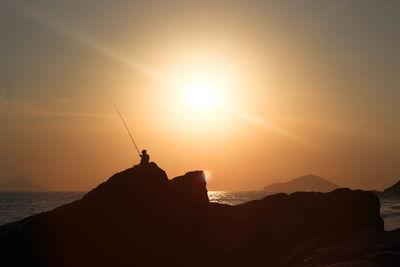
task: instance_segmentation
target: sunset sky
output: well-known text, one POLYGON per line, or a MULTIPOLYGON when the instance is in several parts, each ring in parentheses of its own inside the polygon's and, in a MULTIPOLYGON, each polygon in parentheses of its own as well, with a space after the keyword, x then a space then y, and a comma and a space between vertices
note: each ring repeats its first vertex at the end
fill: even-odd
POLYGON ((0 180, 23 174, 53 190, 89 190, 115 173, 138 163, 139 159, 113 106, 118 105, 140 149, 146 148, 152 160, 165 170, 170 178, 198 169, 208 170, 208 190, 258 190, 271 183, 284 181, 306 174, 316 174, 344 187, 367 189, 383 189, 398 181, 400 175, 400 1, 337 0, 327 1, 164 1, 48 0, 0 1, 0 180))

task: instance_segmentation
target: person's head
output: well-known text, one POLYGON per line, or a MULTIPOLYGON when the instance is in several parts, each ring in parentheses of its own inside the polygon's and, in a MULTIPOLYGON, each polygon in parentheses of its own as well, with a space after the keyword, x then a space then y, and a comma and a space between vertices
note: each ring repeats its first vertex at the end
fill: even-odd
POLYGON ((142 154, 146 154, 147 153, 146 149, 143 149, 142 152, 142 154))

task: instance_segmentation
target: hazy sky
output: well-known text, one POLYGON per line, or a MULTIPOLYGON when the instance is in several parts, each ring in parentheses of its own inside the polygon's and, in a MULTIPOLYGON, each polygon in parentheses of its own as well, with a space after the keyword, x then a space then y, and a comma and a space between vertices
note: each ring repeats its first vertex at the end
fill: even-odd
POLYGON ((140 148, 147 148, 151 158, 172 177, 197 169, 209 170, 208 190, 255 190, 273 182, 283 181, 310 173, 320 175, 342 186, 366 189, 383 189, 400 179, 400 1, 370 1, 366 0, 342 1, 166 1, 47 0, 0 1, 0 180, 23 174, 54 190, 88 190, 116 172, 129 167, 139 161, 126 132, 113 107, 115 102, 125 116, 140 148))

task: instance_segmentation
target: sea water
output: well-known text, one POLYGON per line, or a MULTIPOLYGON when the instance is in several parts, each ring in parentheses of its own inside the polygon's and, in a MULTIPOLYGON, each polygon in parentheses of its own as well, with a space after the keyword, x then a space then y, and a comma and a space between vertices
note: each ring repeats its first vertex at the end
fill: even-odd
POLYGON ((42 212, 51 210, 61 205, 69 203, 82 197, 86 192, 0 192, 0 225, 22 219, 29 216, 42 212))
MULTIPOLYGON (((42 212, 51 210, 57 207, 81 198, 86 192, 0 192, 0 225, 22 219, 29 216, 42 212)), ((263 198, 271 193, 260 191, 230 192, 226 191, 209 191, 208 194, 210 201, 224 204, 237 205, 249 201, 263 198)), ((390 199, 381 199, 381 215, 385 223, 385 230, 391 230, 400 228, 400 200, 390 199)))
POLYGON ((399 228, 400 228, 400 199, 381 199, 381 216, 383 219, 385 223, 385 230, 393 230, 399 228))

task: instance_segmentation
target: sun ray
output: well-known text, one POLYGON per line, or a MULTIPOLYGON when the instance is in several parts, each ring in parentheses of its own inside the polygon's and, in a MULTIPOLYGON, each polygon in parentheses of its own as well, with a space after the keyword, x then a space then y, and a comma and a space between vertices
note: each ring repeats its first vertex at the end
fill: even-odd
POLYGON ((285 129, 276 124, 269 121, 260 116, 255 115, 241 109, 230 106, 225 105, 224 110, 235 116, 260 127, 276 134, 294 142, 310 148, 314 150, 320 150, 320 147, 310 142, 299 135, 285 129))
POLYGON ((58 21, 43 13, 26 6, 14 4, 14 7, 25 17, 40 25, 52 30, 56 33, 61 35, 77 43, 98 53, 103 56, 134 70, 166 84, 174 85, 174 84, 167 76, 160 72, 137 60, 135 60, 111 47, 92 37, 89 34, 81 32, 66 25, 58 21))
POLYGON ((71 40, 98 53, 103 56, 121 64, 133 70, 143 74, 165 84, 170 88, 174 88, 185 91, 188 96, 186 99, 193 108, 199 110, 207 110, 221 104, 221 108, 218 112, 224 111, 248 122, 300 144, 317 149, 317 147, 298 135, 283 128, 271 122, 267 121, 261 117, 235 107, 231 106, 227 103, 223 104, 219 103, 218 89, 216 85, 210 82, 206 79, 201 79, 196 82, 189 85, 182 85, 163 73, 139 61, 135 60, 85 33, 79 31, 51 18, 44 13, 22 5, 13 3, 13 6, 18 10, 20 14, 36 23, 52 30, 56 33, 62 35, 71 40))

